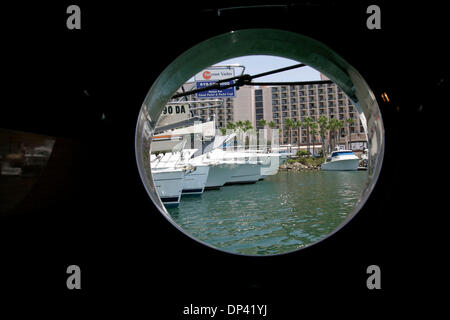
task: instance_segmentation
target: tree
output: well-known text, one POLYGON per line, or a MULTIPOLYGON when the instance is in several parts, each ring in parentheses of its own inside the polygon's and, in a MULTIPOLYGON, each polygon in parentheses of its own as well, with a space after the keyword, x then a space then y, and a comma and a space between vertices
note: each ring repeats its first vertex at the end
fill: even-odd
POLYGON ((298 129, 297 130, 297 144, 298 146, 297 151, 300 150, 301 133, 301 129, 303 125, 301 121, 299 120, 298 120, 294 122, 294 128, 298 129))
POLYGON ((351 149, 351 125, 355 123, 355 120, 353 118, 350 118, 346 119, 346 120, 348 127, 348 129, 349 143, 348 142, 349 148, 347 149, 351 149))
POLYGON ((337 127, 337 121, 339 121, 335 118, 331 118, 329 121, 327 128, 328 131, 330 152, 334 150, 335 148, 335 131, 337 127))
POLYGON ((307 118, 304 118, 303 123, 304 126, 307 130, 307 149, 310 154, 310 132, 311 124, 315 121, 311 118, 309 117, 305 117, 307 118))
POLYGON ((267 124, 267 121, 265 119, 261 119, 258 121, 258 125, 264 128, 267 124))
POLYGON ((251 129, 253 129, 252 123, 248 120, 247 120, 243 123, 242 128, 243 126, 243 131, 245 132, 251 129))
POLYGON ((235 124, 237 128, 238 129, 243 130, 244 124, 241 120, 240 120, 235 123, 235 124))
POLYGON ((233 130, 237 129, 236 128, 236 125, 232 122, 228 122, 226 126, 226 129, 233 130))
POLYGON ((288 139, 290 147, 291 150, 291 133, 293 126, 294 123, 292 119, 290 118, 286 118, 285 121, 285 129, 289 130, 288 131, 288 139))
POLYGON ((315 152, 315 136, 317 133, 318 124, 314 122, 310 124, 310 133, 312 136, 313 153, 312 153, 314 156, 315 152))
POLYGON ((322 154, 325 155, 325 134, 327 130, 328 125, 328 121, 326 116, 323 115, 319 117, 318 122, 320 128, 319 129, 319 133, 321 138, 322 148, 322 154))
POLYGON ((272 145, 273 132, 272 130, 276 128, 277 124, 273 121, 270 121, 268 124, 268 125, 271 130, 269 138, 270 144, 272 145))
POLYGON ((341 130, 344 126, 344 121, 340 120, 336 120, 336 132, 337 130, 336 137, 336 146, 339 142, 340 134, 341 130))

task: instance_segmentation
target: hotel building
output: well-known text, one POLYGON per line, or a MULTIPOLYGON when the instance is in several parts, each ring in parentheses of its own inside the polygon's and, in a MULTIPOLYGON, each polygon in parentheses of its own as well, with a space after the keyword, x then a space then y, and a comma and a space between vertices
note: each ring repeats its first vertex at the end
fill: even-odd
MULTIPOLYGON (((333 118, 345 121, 350 118, 355 122, 349 126, 345 123, 339 136, 339 144, 346 148, 361 149, 366 145, 367 138, 357 110, 343 91, 334 83, 324 83, 320 84, 298 85, 263 86, 256 87, 252 86, 240 87, 236 92, 236 98, 221 98, 222 102, 220 106, 213 107, 203 99, 197 99, 194 94, 187 97, 189 101, 193 115, 199 117, 203 120, 211 120, 215 117, 217 128, 225 128, 228 122, 233 122, 250 120, 254 128, 261 128, 258 123, 262 118, 268 123, 273 121, 280 130, 280 145, 289 144, 289 132, 285 127, 285 119, 299 120, 303 122, 306 117, 311 117, 316 123, 320 116, 324 115, 328 121, 333 118), (352 145, 347 145, 351 139, 352 145), (351 138, 347 131, 350 130, 351 138)), ((302 128, 298 136, 298 130, 293 129, 291 143, 296 146, 299 142, 302 147, 307 145, 307 130, 302 128)), ((316 145, 321 143, 320 136, 317 134, 311 137, 311 142, 314 139, 316 145)), ((188 84, 185 88, 189 89, 193 84, 188 84)), ((324 80, 329 80, 323 76, 320 76, 324 80)))

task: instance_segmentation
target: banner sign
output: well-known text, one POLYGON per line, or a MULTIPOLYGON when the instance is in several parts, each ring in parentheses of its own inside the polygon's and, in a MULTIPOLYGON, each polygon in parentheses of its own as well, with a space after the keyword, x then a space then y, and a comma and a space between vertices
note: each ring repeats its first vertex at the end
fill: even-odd
MULTIPOLYGON (((203 70, 194 77, 196 84, 197 89, 212 85, 219 80, 223 80, 229 78, 234 77, 234 68, 224 67, 211 67, 213 68, 203 70)), ((235 97, 235 87, 231 87, 222 90, 218 89, 209 90, 197 93, 197 98, 210 98, 231 97, 235 97)), ((234 80, 230 81, 224 82, 220 84, 224 86, 234 83, 234 80)))

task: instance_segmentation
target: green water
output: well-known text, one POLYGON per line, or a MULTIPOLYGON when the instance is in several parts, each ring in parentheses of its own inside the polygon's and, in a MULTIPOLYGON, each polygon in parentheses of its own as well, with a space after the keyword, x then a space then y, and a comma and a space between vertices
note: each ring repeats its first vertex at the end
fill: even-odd
POLYGON ((226 186, 218 190, 205 191, 200 197, 183 197, 178 208, 168 208, 168 212, 176 223, 192 236, 222 250, 235 253, 254 255, 278 254, 292 251, 317 241, 324 237, 340 225, 351 211, 359 198, 367 179, 367 172, 363 171, 347 172, 314 171, 310 172, 281 172, 255 184, 226 186))

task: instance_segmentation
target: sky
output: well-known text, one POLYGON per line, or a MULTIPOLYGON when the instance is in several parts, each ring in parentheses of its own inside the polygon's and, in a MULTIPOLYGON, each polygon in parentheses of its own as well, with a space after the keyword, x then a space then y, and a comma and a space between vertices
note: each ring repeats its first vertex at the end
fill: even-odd
MULTIPOLYGON (((301 63, 297 61, 285 58, 274 56, 252 55, 254 56, 244 56, 231 59, 216 63, 215 65, 238 64, 245 66, 245 74, 253 75, 301 63)), ((259 78, 254 79, 254 82, 277 82, 303 81, 320 80, 320 73, 311 67, 303 67, 295 69, 259 78)), ((242 68, 235 68, 235 75, 240 75, 242 68)), ((192 79, 189 81, 193 81, 193 77, 192 79)))

